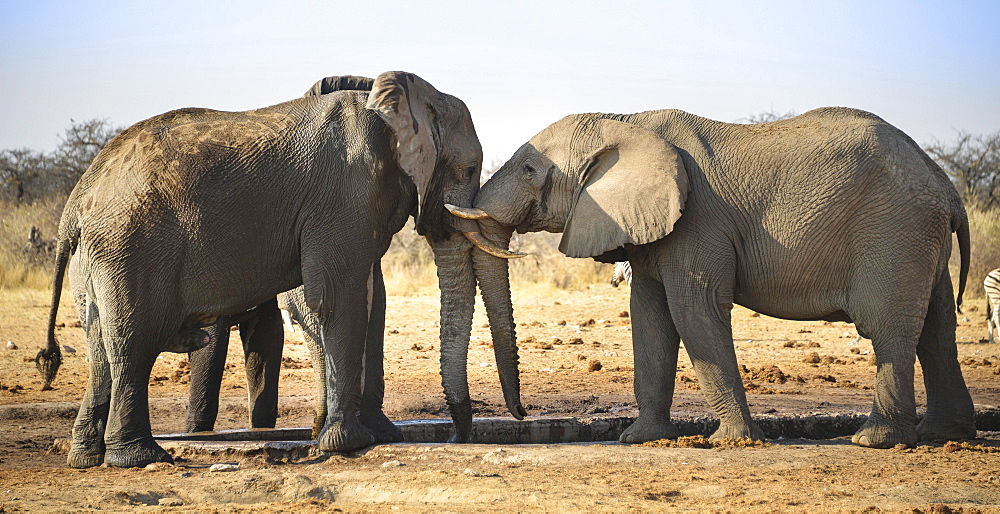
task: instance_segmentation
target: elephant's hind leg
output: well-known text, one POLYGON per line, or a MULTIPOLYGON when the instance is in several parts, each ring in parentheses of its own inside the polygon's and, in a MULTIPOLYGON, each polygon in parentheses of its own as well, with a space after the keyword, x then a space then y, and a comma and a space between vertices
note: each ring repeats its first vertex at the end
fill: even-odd
POLYGON ((67 464, 74 468, 87 468, 97 466, 103 463, 105 450, 104 440, 110 405, 111 393, 111 372, 106 351, 101 336, 100 322, 96 305, 92 301, 88 307, 89 312, 86 316, 88 358, 89 362, 89 375, 88 384, 72 431, 73 441, 67 457, 67 464))
POLYGON ((633 323, 633 342, 635 367, 634 390, 640 414, 635 422, 620 435, 620 441, 626 443, 639 443, 662 439, 673 439, 679 435, 678 428, 670 421, 670 413, 674 391, 680 337, 669 312, 663 284, 636 273, 632 280, 630 305, 633 323))
POLYGON ((249 398, 249 407, 250 425, 254 428, 275 428, 278 415, 278 389, 284 338, 282 319, 276 299, 272 299, 257 306, 253 318, 240 324, 240 333, 243 344, 246 374, 249 398))
POLYGON ((955 439, 974 438, 976 434, 973 403, 959 365, 955 340, 956 319, 950 275, 945 270, 935 287, 917 348, 917 356, 922 367, 927 398, 927 414, 917 426, 917 440, 955 439))
POLYGON ((188 407, 185 429, 188 432, 213 431, 217 419, 222 378, 228 351, 229 339, 229 326, 222 319, 214 325, 205 329, 210 335, 210 345, 188 353, 191 372, 188 407))
POLYGON ((160 346, 179 329, 162 330, 163 322, 157 317, 163 309, 149 307, 149 301, 116 298, 116 307, 129 306, 129 317, 105 310, 102 320, 102 333, 111 373, 111 399, 105 438, 105 463, 110 466, 121 467, 141 467, 156 462, 173 462, 172 457, 154 441, 151 433, 148 400, 148 386, 150 374, 160 346))
MULTIPOLYGON (((890 448, 900 444, 912 446, 917 442, 914 388, 914 372, 917 341, 920 336, 926 304, 921 305, 920 298, 927 298, 927 292, 909 289, 904 291, 868 291, 864 301, 849 311, 860 332, 870 335, 876 359, 876 374, 872 409, 867 422, 853 435, 852 442, 861 446, 876 448, 890 448)), ((901 278, 892 279, 876 276, 867 280, 871 284, 897 285, 901 278)))

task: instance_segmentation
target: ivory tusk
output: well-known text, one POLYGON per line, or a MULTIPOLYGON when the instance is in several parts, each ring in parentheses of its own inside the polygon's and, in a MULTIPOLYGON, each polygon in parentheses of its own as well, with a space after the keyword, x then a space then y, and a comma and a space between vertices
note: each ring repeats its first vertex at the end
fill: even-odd
POLYGON ((490 242, 478 232, 464 232, 465 237, 477 247, 483 251, 498 258, 510 259, 522 257, 526 256, 527 254, 519 252, 513 252, 509 250, 497 247, 490 242))
POLYGON ((489 215, 483 210, 476 208, 468 208, 460 207, 450 204, 445 204, 446 209, 454 215, 460 218, 476 220, 485 219, 489 218, 489 215))

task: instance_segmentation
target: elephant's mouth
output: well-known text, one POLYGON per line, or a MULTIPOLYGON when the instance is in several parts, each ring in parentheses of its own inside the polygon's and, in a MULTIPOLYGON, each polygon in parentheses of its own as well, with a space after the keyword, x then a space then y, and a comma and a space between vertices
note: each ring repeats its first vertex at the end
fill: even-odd
MULTIPOLYGON (((478 232, 479 231, 463 231, 463 235, 473 244, 482 251, 499 258, 510 259, 522 257, 528 255, 524 253, 511 251, 507 249, 496 246, 478 232)), ((469 208, 465 207, 460 207, 450 204, 445 204, 446 209, 458 218, 469 220, 480 220, 491 219, 489 215, 481 209, 473 207, 469 208)))

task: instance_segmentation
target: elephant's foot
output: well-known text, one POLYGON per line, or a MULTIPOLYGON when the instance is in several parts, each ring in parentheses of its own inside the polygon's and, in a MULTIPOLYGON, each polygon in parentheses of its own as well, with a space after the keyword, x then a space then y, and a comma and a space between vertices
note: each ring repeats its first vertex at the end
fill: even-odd
POLYGON ((448 402, 455 430, 455 432, 448 440, 449 443, 466 443, 471 441, 472 425, 472 412, 471 399, 466 399, 454 404, 448 402))
POLYGON ((747 421, 729 422, 724 421, 720 423, 720 427, 709 437, 709 440, 721 440, 728 439, 732 440, 741 439, 749 439, 757 441, 764 441, 766 438, 762 429, 752 420, 747 421))
POLYGON ((374 435, 353 416, 348 416, 349 421, 342 420, 328 424, 321 433, 318 439, 318 448, 323 451, 347 452, 373 445, 376 441, 374 435))
POLYGON ((974 419, 964 420, 952 418, 945 418, 926 416, 916 427, 918 441, 930 441, 947 439, 951 440, 966 439, 974 439, 977 434, 974 419))
POLYGON ((644 417, 640 414, 636 421, 623 432, 619 438, 620 442, 626 443, 635 444, 664 439, 674 439, 679 436, 679 432, 675 424, 666 418, 661 418, 655 419, 651 416, 644 417))
POLYGON ((363 426, 371 431, 375 439, 376 443, 387 443, 402 442, 404 439, 401 429, 388 419, 382 411, 379 410, 374 412, 360 414, 360 420, 363 426))
POLYGON ((101 465, 104 461, 104 451, 103 444, 87 444, 74 441, 67 455, 67 465, 73 468, 88 468, 101 465))
POLYGON ((132 443, 116 445, 109 445, 105 454, 105 463, 109 466, 126 468, 141 467, 157 462, 174 463, 173 458, 151 438, 132 443))
POLYGON ((860 446, 872 448, 891 448, 900 444, 910 447, 914 446, 918 439, 916 430, 914 426, 902 427, 892 426, 885 420, 872 414, 868 420, 852 437, 852 443, 860 446))

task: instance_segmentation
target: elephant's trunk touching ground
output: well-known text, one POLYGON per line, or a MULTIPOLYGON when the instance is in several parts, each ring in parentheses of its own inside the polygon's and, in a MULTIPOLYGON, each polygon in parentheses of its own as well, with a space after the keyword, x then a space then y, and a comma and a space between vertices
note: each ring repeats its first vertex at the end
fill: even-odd
POLYGON ((476 285, 471 256, 472 245, 465 238, 454 235, 447 240, 432 243, 441 296, 440 329, 441 373, 446 400, 455 426, 454 442, 467 442, 471 434, 472 422, 472 410, 467 377, 467 357, 475 303, 476 285))
MULTIPOLYGON (((487 313, 490 325, 498 371, 507 408, 515 418, 522 419, 527 414, 521 403, 520 394, 518 350, 517 346, 509 277, 509 268, 507 259, 477 248, 473 252, 473 263, 487 313)), ((491 245, 506 249, 513 231, 489 220, 480 224, 483 231, 481 236, 490 241, 491 245)))

